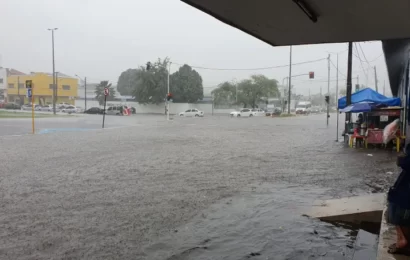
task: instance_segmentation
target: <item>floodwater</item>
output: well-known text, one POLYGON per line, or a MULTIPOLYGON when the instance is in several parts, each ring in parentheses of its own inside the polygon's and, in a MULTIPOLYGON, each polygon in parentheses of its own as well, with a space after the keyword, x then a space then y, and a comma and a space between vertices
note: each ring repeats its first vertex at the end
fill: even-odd
POLYGON ((302 214, 308 211, 314 200, 320 198, 325 191, 308 185, 302 188, 295 186, 269 185, 263 185, 256 190, 246 192, 231 198, 227 198, 212 206, 194 219, 145 249, 146 259, 186 260, 191 259, 311 259, 351 259, 353 252, 353 247, 356 231, 347 229, 306 217, 302 214))
MULTIPOLYGON (((168 123, 163 116, 137 116, 114 118, 128 127, 76 132, 60 132, 31 136, 1 136, 0 169, 0 259, 158 259, 162 260, 199 259, 347 259, 351 256, 355 233, 347 229, 304 217, 303 213, 318 199, 327 199, 385 191, 397 175, 396 152, 345 148, 343 144, 336 142, 334 114, 328 128, 324 114, 290 118, 230 118, 226 116, 208 116, 204 118, 176 118, 168 123)), ((56 127, 47 121, 49 128, 58 128, 58 121, 56 127)), ((78 121, 75 127, 82 127, 78 121)))

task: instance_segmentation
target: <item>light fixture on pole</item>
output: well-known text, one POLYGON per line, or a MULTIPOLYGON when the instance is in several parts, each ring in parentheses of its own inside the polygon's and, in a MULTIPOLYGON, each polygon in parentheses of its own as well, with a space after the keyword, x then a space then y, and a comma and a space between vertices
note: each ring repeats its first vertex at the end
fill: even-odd
POLYGON ((53 75, 53 95, 52 99, 53 105, 53 113, 56 114, 56 86, 55 69, 55 63, 54 46, 54 31, 59 29, 57 28, 49 28, 48 30, 52 32, 52 57, 53 75))

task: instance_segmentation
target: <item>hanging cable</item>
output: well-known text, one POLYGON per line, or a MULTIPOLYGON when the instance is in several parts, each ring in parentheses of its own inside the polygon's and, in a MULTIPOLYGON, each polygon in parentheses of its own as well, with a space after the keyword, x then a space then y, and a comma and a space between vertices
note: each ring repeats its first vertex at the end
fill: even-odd
MULTIPOLYGON (((210 70, 227 71, 241 71, 260 70, 266 70, 278 68, 288 67, 290 65, 288 64, 284 65, 281 65, 268 67, 254 68, 214 68, 198 66, 193 66, 189 65, 190 67, 198 69, 210 70)), ((323 59, 312 60, 296 63, 292 63, 292 66, 305 64, 317 62, 325 60, 327 60, 327 58, 321 58, 323 59)), ((176 64, 177 65, 182 66, 185 64, 175 63, 177 62, 172 62, 172 64, 176 64)))

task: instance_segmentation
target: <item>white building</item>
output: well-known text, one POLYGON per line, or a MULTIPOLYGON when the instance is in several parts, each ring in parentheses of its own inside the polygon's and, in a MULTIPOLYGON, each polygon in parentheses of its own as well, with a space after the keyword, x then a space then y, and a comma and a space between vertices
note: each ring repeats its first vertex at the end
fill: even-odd
POLYGON ((0 101, 8 99, 7 98, 7 69, 5 68, 0 67, 0 101))

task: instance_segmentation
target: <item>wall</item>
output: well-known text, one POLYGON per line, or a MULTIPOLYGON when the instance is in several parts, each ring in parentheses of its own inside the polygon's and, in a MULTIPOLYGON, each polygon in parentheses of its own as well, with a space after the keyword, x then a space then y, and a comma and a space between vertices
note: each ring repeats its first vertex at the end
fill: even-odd
MULTIPOLYGON (((111 101, 107 103, 107 107, 114 105, 124 105, 131 106, 136 108, 136 114, 165 114, 165 102, 158 105, 152 104, 143 105, 136 102, 129 102, 111 101)), ((186 110, 194 108, 204 112, 207 116, 212 114, 212 104, 199 104, 177 103, 170 103, 170 114, 177 114, 186 110)), ((236 110, 234 109, 213 109, 214 114, 224 114, 228 115, 231 112, 236 110)), ((96 107, 101 107, 97 101, 93 100, 87 100, 87 108, 96 107)), ((76 100, 75 103, 76 106, 84 107, 84 100, 76 100)))
MULTIPOLYGON (((24 103, 31 102, 24 96, 26 95, 25 82, 27 80, 32 80, 34 86, 33 93, 36 104, 45 103, 52 103, 52 99, 53 89, 49 86, 53 84, 53 77, 44 73, 33 73, 26 75, 13 75, 8 77, 8 90, 9 101, 12 102, 20 97, 20 99, 24 99, 24 103), (17 86, 19 82, 20 86, 19 90, 17 86), (12 84, 13 88, 9 87, 12 84), (39 102, 41 98, 42 102, 39 102)), ((74 100, 77 95, 78 84, 78 80, 74 78, 66 78, 58 77, 57 84, 57 103, 65 102, 66 103, 74 104, 74 100), (68 90, 63 89, 63 85, 67 85, 71 88, 68 90)))

